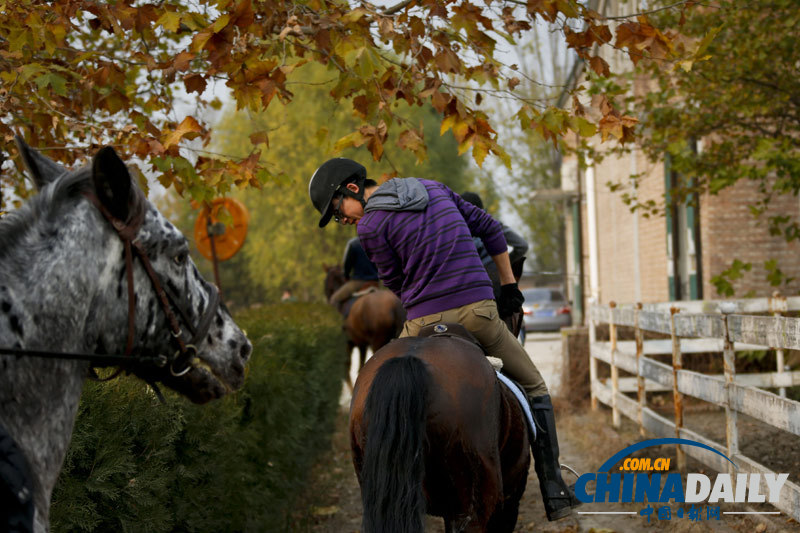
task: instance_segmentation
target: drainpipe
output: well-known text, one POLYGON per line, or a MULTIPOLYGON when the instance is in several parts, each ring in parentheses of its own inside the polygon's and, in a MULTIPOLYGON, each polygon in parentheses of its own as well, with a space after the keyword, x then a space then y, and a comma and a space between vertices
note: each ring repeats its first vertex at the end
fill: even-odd
MULTIPOLYGON (((637 303, 642 301, 641 272, 640 268, 639 241, 639 211, 638 209, 633 212, 633 233, 634 287, 635 293, 634 298, 637 303)), ((637 155, 636 148, 632 148, 630 156, 630 174, 632 177, 630 181, 631 187, 631 192, 636 202, 638 202, 638 188, 634 177, 637 172, 637 155)))
POLYGON ((589 254, 589 264, 590 270, 589 274, 590 296, 589 301, 590 305, 599 303, 600 292, 599 285, 599 260, 598 251, 597 228, 596 196, 595 187, 595 168, 593 162, 590 161, 585 173, 586 183, 587 219, 589 254))

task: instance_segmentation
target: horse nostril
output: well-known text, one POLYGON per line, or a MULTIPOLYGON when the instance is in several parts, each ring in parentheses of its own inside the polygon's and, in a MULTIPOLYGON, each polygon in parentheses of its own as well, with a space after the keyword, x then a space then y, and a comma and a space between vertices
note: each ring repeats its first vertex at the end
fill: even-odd
POLYGON ((243 361, 248 361, 249 357, 252 352, 252 346, 249 342, 245 342, 242 346, 240 350, 240 355, 243 361))

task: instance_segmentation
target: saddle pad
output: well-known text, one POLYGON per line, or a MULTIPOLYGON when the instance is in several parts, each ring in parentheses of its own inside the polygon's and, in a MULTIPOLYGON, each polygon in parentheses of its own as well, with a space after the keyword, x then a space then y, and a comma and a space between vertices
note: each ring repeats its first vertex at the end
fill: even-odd
POLYGON ((534 440, 537 438, 537 430, 532 418, 532 413, 526 396, 520 385, 500 372, 496 370, 497 378, 507 386, 517 399, 525 414, 525 417, 534 440))

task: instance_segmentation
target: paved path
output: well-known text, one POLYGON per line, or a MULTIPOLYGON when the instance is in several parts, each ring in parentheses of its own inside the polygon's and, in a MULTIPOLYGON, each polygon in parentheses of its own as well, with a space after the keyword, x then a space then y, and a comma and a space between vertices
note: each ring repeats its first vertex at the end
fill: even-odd
POLYGON ((529 333, 526 339, 525 348, 531 358, 541 373, 550 392, 553 397, 557 396, 561 380, 562 362, 562 338, 559 332, 552 333, 529 333))

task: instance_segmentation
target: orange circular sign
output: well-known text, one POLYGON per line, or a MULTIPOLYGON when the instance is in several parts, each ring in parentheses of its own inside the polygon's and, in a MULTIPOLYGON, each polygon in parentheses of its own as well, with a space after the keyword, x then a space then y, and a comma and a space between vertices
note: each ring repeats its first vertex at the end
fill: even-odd
POLYGON ((211 249, 211 240, 210 233, 213 237, 214 247, 217 260, 222 261, 229 259, 240 249, 244 242, 249 220, 249 213, 244 205, 236 199, 230 198, 218 198, 213 200, 210 208, 205 208, 199 215, 194 226, 194 237, 199 252, 209 260, 213 260, 211 249))

